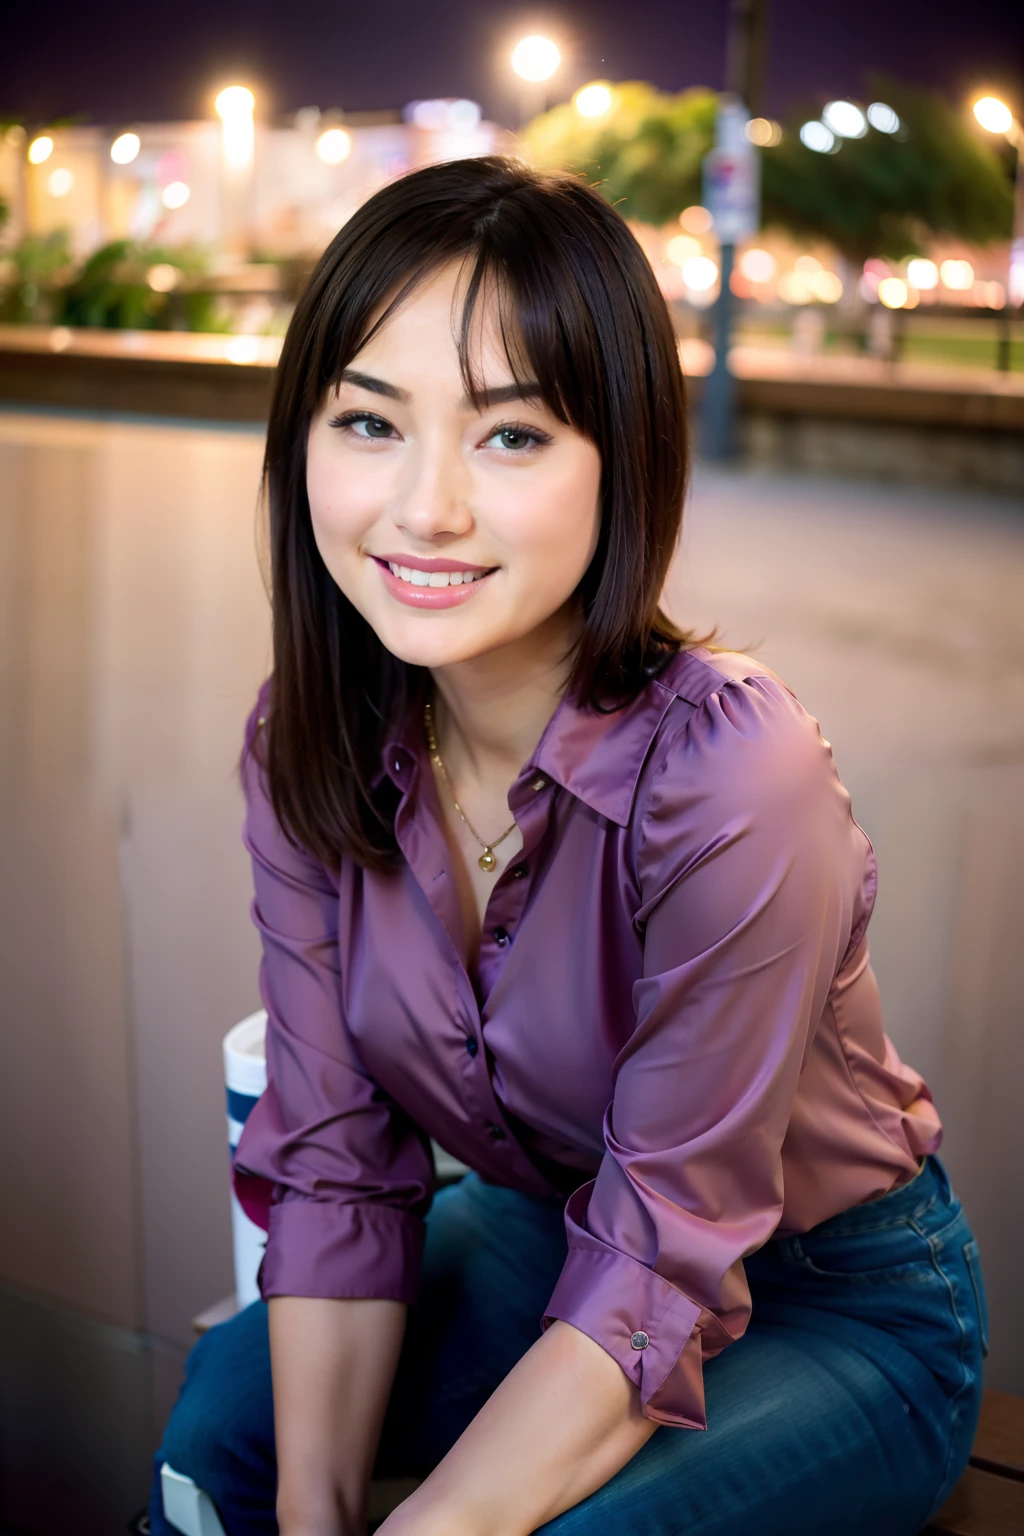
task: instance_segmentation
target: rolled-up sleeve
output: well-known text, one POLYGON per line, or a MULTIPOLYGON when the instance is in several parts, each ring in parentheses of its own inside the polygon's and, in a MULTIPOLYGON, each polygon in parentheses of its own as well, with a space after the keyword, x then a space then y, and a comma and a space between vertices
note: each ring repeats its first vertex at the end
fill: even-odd
POLYGON ((423 1242, 423 1219, 434 1181, 429 1142, 410 1118, 382 1090, 362 1064, 345 1023, 339 975, 338 881, 322 863, 286 839, 270 804, 265 776, 251 747, 267 705, 265 688, 247 726, 242 772, 246 801, 245 842, 252 858, 255 892, 252 913, 262 941, 260 989, 267 1016, 267 1087, 248 1118, 235 1158, 235 1187, 245 1207, 258 1221, 261 1189, 271 1196, 266 1216, 268 1241, 259 1281, 264 1298, 282 1295, 415 1301, 423 1242))
POLYGON ((613 1096, 605 1117, 605 1153, 596 1179, 575 1192, 565 1210, 570 1251, 544 1320, 564 1319, 600 1343, 639 1388, 644 1414, 660 1423, 706 1428, 701 1364, 744 1333, 751 1301, 741 1261, 772 1237, 783 1203, 781 1153, 805 1052, 849 943, 864 864, 864 841, 817 725, 774 678, 726 683, 674 730, 650 776, 637 855, 640 901, 635 920, 644 942, 643 978, 634 985, 635 1029, 616 1062, 613 1096))

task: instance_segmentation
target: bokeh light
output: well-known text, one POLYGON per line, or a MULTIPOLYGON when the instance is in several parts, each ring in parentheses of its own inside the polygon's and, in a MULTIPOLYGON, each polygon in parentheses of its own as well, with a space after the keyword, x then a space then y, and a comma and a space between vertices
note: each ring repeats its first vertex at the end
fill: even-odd
POLYGON ((168 263, 158 263, 149 268, 146 274, 147 285, 155 292, 164 293, 172 291, 177 285, 179 277, 178 269, 168 263))
POLYGON ((611 109, 613 102, 612 92, 608 85, 602 82, 593 82, 583 87, 574 95, 573 102, 578 113, 587 118, 598 118, 607 114, 611 109))
POLYGON ((53 138, 45 134, 35 138, 30 144, 27 153, 29 161, 36 165, 44 163, 53 152, 54 144, 53 138))
POLYGON ((701 205, 690 205, 679 214, 679 225, 690 234, 699 235, 706 234, 711 230, 713 223, 713 217, 710 211, 701 205))
POLYGON ((74 184, 74 175, 68 168, 58 167, 51 172, 47 181, 47 187, 50 194, 56 198, 61 198, 69 194, 74 184))
POLYGON ((316 156, 325 164, 334 165, 342 163, 348 158, 352 148, 351 136, 343 128, 333 127, 327 129, 318 136, 315 147, 316 156))
POLYGON ((219 117, 225 122, 241 118, 250 117, 254 111, 255 99, 252 92, 244 86, 231 86, 220 91, 215 100, 215 109, 219 117))
POLYGON ((866 113, 867 120, 871 127, 880 132, 892 135, 899 131, 901 124, 898 114, 890 106, 881 102, 873 102, 868 107, 866 113))
POLYGON ((754 117, 746 124, 744 130, 746 138, 752 143, 759 147, 776 147, 782 140, 782 130, 780 124, 773 120, 761 117, 754 117))
POLYGON ((822 121, 832 134, 844 138, 862 138, 867 130, 867 122, 864 114, 858 106, 851 102, 843 100, 836 100, 827 104, 822 113, 822 121))
POLYGON ((810 278, 810 284, 814 297, 821 302, 831 304, 837 303, 843 296, 843 283, 837 274, 827 269, 821 269, 810 278))
POLYGON ((512 69, 523 80, 537 83, 549 79, 556 71, 561 61, 561 54, 556 44, 550 39, 537 35, 531 35, 521 40, 513 50, 511 58, 512 69))
POLYGON ((921 291, 928 291, 934 289, 939 283, 939 269, 935 262, 927 258, 914 258, 909 261, 907 268, 907 280, 915 288, 921 291))
POLYGON ((670 239, 665 248, 665 254, 668 260, 681 268, 690 260, 702 254, 699 241, 692 236, 680 235, 670 239))
POLYGON ((753 248, 744 252, 739 259, 739 270, 749 282, 761 284, 770 282, 774 276, 777 268, 775 257, 765 249, 753 248))
POLYGON ((132 163, 138 155, 141 147, 140 136, 132 132, 127 132, 118 136, 110 146, 110 158, 113 163, 120 165, 126 165, 132 163))
POLYGON ((939 268, 939 275, 944 286, 953 291, 966 291, 970 289, 974 281, 974 270, 970 262, 962 259, 950 259, 942 262, 939 268))
POLYGON ((793 305, 804 305, 813 301, 814 293, 812 285, 808 275, 794 270, 783 274, 778 283, 778 295, 786 303, 793 305))
POLYGON ((828 153, 835 147, 836 141, 834 133, 821 121, 809 121, 804 123, 800 129, 799 136, 802 143, 809 149, 819 153, 828 153))
POLYGON ((181 181, 172 181, 163 189, 162 198, 163 205, 170 210, 177 210, 184 206, 189 200, 191 193, 189 186, 181 181))
POLYGON ((794 269, 797 273, 809 279, 822 270, 822 264, 817 258, 810 254, 803 254, 795 259, 794 269))
POLYGON ((698 256, 687 260, 682 268, 682 275, 685 285, 697 293, 705 293, 713 287, 718 279, 719 273, 718 265, 710 257, 698 256))
POLYGON ((981 98, 974 103, 973 111, 976 119, 983 128, 992 133, 1003 134, 1008 132, 1013 122, 1013 115, 1008 105, 998 98, 987 96, 981 98))
POLYGON ((898 309, 906 307, 909 294, 908 285, 898 277, 890 276, 880 281, 877 292, 878 298, 885 307, 892 309, 898 309))

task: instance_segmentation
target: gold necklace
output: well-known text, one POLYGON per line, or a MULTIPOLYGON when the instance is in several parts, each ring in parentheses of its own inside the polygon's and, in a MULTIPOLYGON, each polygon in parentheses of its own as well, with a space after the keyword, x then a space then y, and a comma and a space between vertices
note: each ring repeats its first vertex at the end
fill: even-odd
POLYGON ((482 847, 484 851, 479 857, 478 864, 482 871, 489 873, 494 871, 498 863, 493 850, 517 828, 515 820, 500 836, 489 843, 482 839, 472 825, 457 801, 451 779, 438 751, 437 741, 433 723, 431 703, 427 702, 424 706, 424 722, 428 745, 432 760, 439 770, 444 780, 456 810, 474 838, 482 847))

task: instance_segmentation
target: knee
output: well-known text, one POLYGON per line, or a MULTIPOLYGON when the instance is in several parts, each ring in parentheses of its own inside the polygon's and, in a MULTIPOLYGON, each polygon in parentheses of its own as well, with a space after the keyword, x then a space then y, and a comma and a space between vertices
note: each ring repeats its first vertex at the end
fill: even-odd
POLYGON ((243 1472, 249 1477, 272 1474, 274 1458, 272 1393, 265 1307, 246 1309, 257 1316, 242 1315, 202 1336, 189 1357, 183 1387, 164 1433, 158 1458, 191 1479, 217 1501, 225 1483, 243 1472))

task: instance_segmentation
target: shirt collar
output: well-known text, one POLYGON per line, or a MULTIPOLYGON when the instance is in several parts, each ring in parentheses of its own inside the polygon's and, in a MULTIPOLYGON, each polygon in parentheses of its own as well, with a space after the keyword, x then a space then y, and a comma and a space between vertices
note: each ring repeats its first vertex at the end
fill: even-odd
MULTIPOLYGON (((621 709, 603 714, 562 697, 521 776, 543 774, 597 812, 620 825, 627 826, 640 773, 664 717, 677 696, 699 705, 723 679, 694 651, 681 651, 621 709)), ((421 705, 412 706, 401 729, 392 733, 384 747, 381 767, 372 779, 375 788, 387 773, 399 789, 408 791, 416 765, 426 751, 421 705)))

